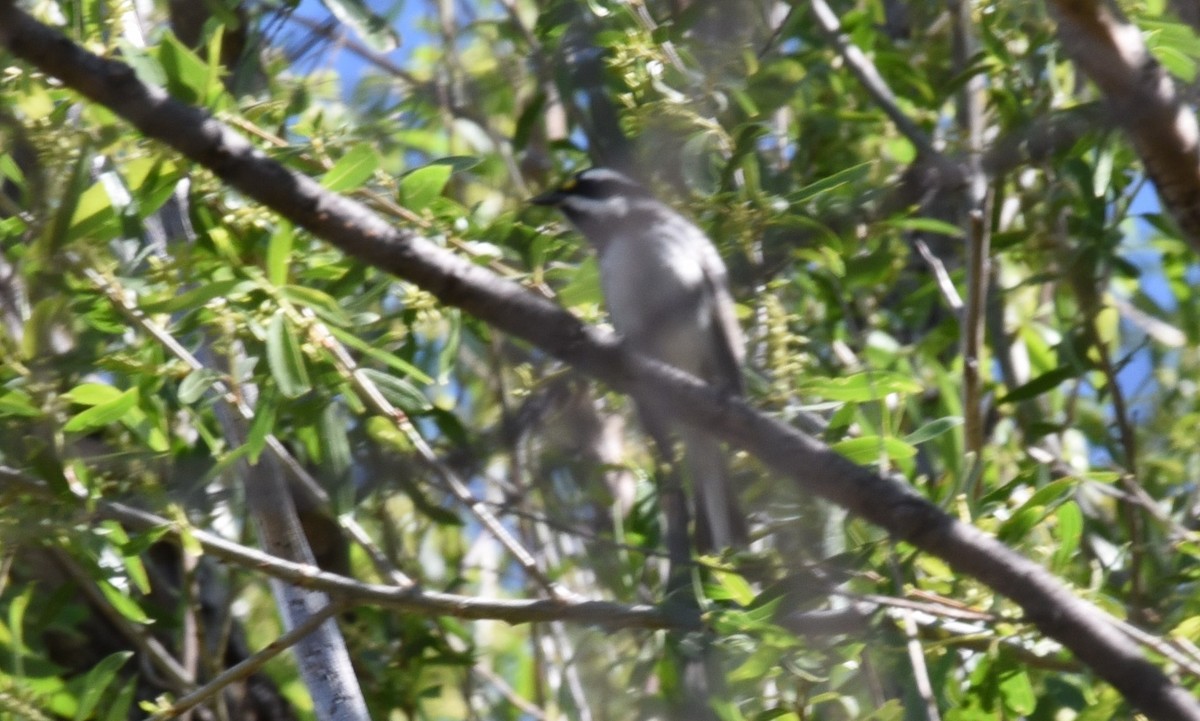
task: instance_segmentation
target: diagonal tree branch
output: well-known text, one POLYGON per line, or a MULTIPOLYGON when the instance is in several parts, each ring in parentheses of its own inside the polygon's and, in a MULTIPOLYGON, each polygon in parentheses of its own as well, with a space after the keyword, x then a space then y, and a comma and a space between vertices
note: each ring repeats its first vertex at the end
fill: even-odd
POLYGON ((1193 248, 1200 252, 1200 131, 1194 111, 1188 108, 1171 78, 1149 52, 1138 28, 1119 16, 1112 6, 1103 0, 1052 0, 1049 4, 1057 16, 1059 38, 1067 53, 1099 88, 1113 108, 1115 117, 1126 132, 1166 207, 1193 248))
MULTIPOLYGON (((299 563, 228 540, 216 534, 194 528, 181 529, 166 518, 121 503, 102 500, 95 503, 95 517, 114 520, 138 530, 168 528, 171 536, 178 538, 186 533, 208 553, 231 564, 255 571, 302 588, 320 591, 336 599, 417 613, 471 619, 499 620, 512 624, 555 621, 568 621, 619 628, 699 630, 702 626, 700 611, 681 605, 662 607, 646 604, 624 604, 612 601, 549 599, 493 599, 427 590, 415 585, 391 585, 368 583, 320 569, 313 564, 299 563)), ((15 469, 0 465, 0 490, 12 489, 43 495, 50 492, 46 485, 15 469)))
POLYGON ((919 548, 943 558, 955 571, 973 576, 1020 604, 1029 620, 1065 646, 1147 715, 1158 720, 1200 719, 1200 702, 1144 657, 1136 645, 1118 631, 1111 617, 1073 594, 1048 571, 976 529, 949 516, 901 482, 856 465, 806 435, 754 409, 741 400, 720 395, 695 378, 661 364, 625 353, 613 335, 588 327, 562 309, 408 231, 392 227, 358 203, 325 191, 319 184, 265 157, 246 141, 202 111, 170 99, 163 90, 144 85, 125 64, 96 57, 14 7, 11 0, 0 0, 0 42, 16 55, 125 118, 147 136, 160 140, 213 172, 234 187, 353 256, 422 286, 445 303, 460 307, 502 331, 518 336, 619 390, 644 394, 676 410, 680 417, 749 452, 806 492, 819 494, 919 548))

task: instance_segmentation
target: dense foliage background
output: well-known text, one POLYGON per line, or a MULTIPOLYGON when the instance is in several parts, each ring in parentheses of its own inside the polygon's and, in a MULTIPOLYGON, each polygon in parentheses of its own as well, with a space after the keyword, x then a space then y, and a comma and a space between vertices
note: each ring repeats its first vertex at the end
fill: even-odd
MULTIPOLYGON (((131 64, 141 79, 208 111, 285 165, 598 324, 604 319, 594 260, 573 232, 524 200, 574 169, 605 163, 635 172, 709 231, 727 261, 748 342, 750 403, 813 433, 855 461, 904 478, 921 494, 1048 568, 1079 595, 1126 622, 1152 659, 1193 690, 1200 674, 1196 468, 1200 428, 1194 252, 1160 207, 1114 112, 1064 56, 1050 9, 1037 2, 487 2, 255 4, 91 1, 26 3, 27 9, 94 53, 131 64)), ((544 598, 552 587, 625 604, 661 601, 665 570, 652 455, 627 402, 536 349, 316 240, 24 62, 7 55, 0 83, 0 465, 0 718, 143 718, 281 635, 272 588, 258 566, 202 552, 199 530, 255 547, 248 474, 266 458, 283 459, 308 540, 322 568, 371 583, 395 583, 489 599, 544 598), (184 542, 167 542, 167 526, 116 519, 114 500, 167 518, 184 542), (486 526, 494 516, 515 536, 507 545, 486 526)), ((714 702, 724 719, 1108 719, 1132 713, 1122 699, 988 587, 773 478, 744 453, 732 460, 761 540, 750 558, 711 559, 696 579, 724 683, 714 702)), ((361 599, 337 618, 373 718, 620 719, 660 716, 684 684, 667 647, 698 643, 698 635, 558 620, 552 610, 527 625, 394 608, 361 599)), ((316 717, 292 657, 283 654, 192 711, 196 719, 316 717)), ((1193 88, 1200 45, 1187 3, 1126 2, 1121 9, 1181 89, 1193 88)))

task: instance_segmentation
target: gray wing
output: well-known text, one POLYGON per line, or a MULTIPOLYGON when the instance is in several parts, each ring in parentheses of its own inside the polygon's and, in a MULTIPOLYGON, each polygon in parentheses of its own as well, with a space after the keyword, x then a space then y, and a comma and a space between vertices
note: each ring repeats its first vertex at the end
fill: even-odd
POLYGON ((713 357, 715 366, 712 370, 716 381, 740 396, 743 392, 743 382, 741 369, 745 354, 743 337, 736 315, 733 299, 728 287, 727 272, 715 248, 707 243, 701 263, 705 280, 714 302, 713 313, 714 318, 713 357))

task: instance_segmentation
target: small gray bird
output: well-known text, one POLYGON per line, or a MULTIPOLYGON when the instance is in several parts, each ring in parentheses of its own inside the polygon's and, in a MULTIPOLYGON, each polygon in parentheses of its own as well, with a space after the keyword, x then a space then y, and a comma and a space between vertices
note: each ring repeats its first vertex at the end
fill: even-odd
MULTIPOLYGON (((556 189, 532 198, 533 203, 558 208, 595 248, 598 254, 601 283, 612 324, 632 349, 686 371, 728 392, 741 394, 742 337, 727 282, 727 271, 713 243, 698 227, 655 198, 643 186, 615 170, 594 167, 578 173, 556 189)), ((673 421, 666 409, 653 408, 640 401, 639 411, 647 430, 667 453, 674 434, 683 442, 685 468, 694 493, 697 545, 703 550, 745 546, 748 541, 746 523, 730 481, 725 455, 719 444, 695 428, 673 421)))

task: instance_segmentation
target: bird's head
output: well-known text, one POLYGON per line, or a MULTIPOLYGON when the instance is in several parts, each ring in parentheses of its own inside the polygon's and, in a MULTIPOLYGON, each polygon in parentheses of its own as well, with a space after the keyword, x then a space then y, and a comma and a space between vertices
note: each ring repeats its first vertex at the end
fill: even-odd
POLYGON ((590 239, 596 240, 599 233, 629 220, 631 215, 655 201, 644 187, 624 174, 608 168, 591 168, 577 173, 569 178, 558 187, 532 198, 530 203, 557 208, 590 239))

